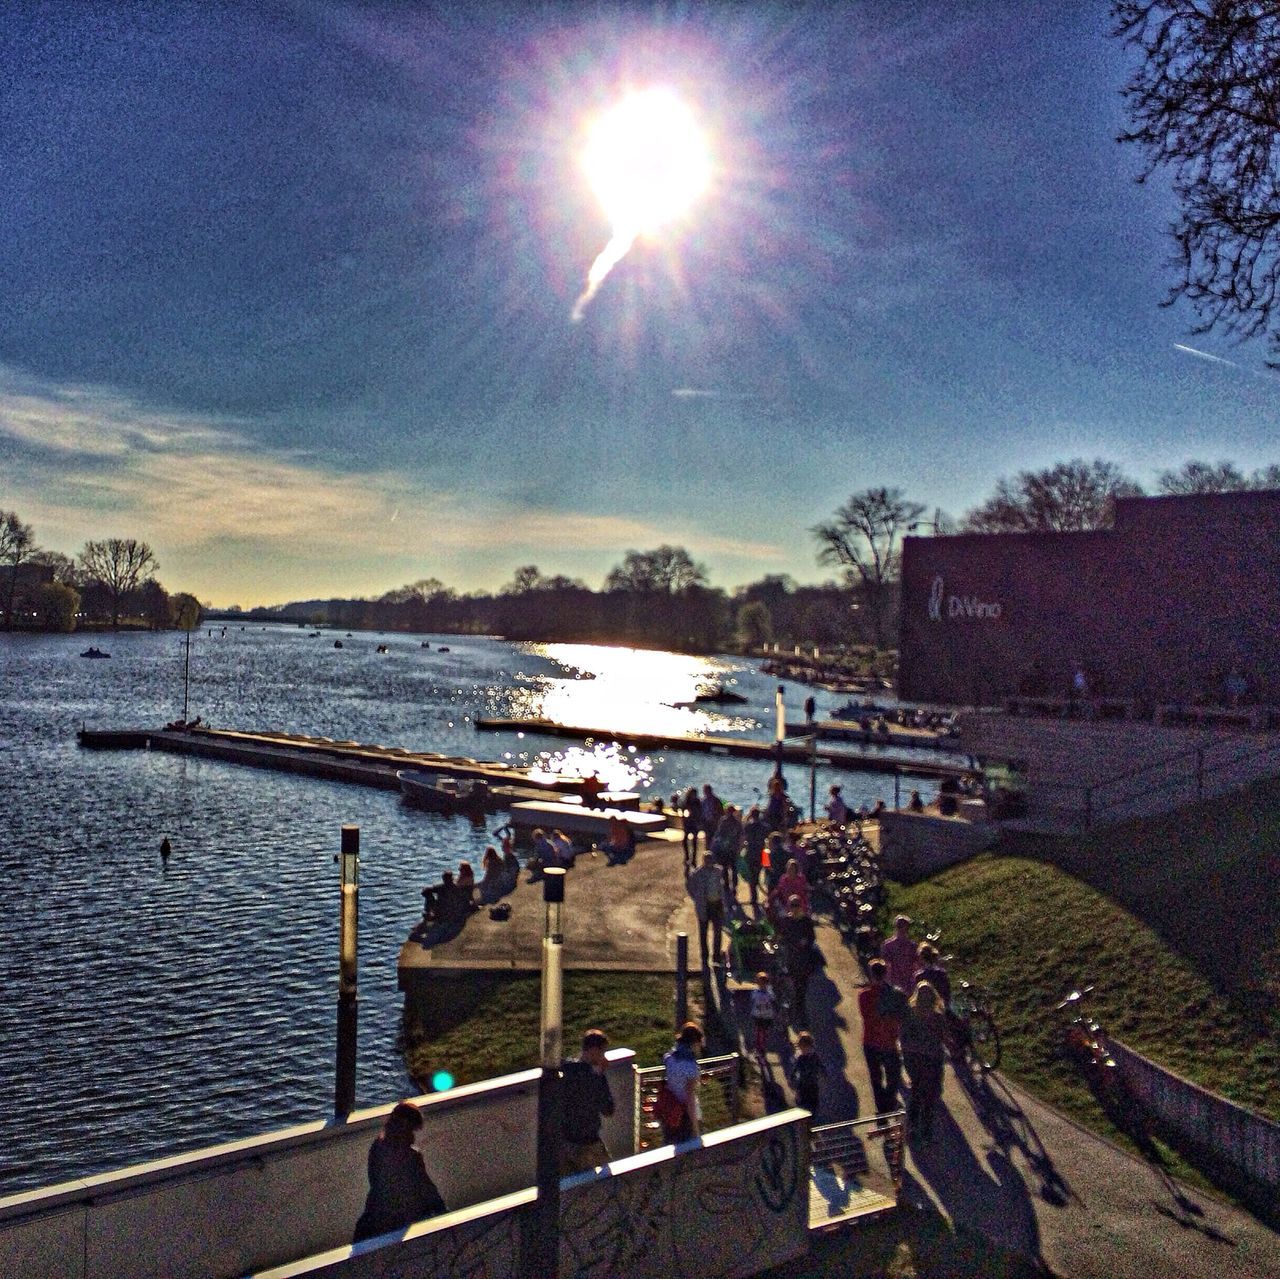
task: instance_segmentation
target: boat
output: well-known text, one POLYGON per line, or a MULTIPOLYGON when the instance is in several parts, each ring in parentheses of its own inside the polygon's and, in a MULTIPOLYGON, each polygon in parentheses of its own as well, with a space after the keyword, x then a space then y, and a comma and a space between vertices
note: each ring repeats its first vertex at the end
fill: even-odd
POLYGON ((726 688, 722 685, 716 685, 709 689, 697 693, 691 701, 678 702, 671 705, 680 708, 690 708, 701 705, 712 704, 722 705, 727 704, 744 704, 748 701, 747 697, 726 688))
POLYGON ((865 719, 872 720, 895 713, 891 708, 885 707, 870 701, 862 701, 850 700, 842 706, 831 711, 831 718, 842 720, 860 720, 865 719))
POLYGON ((79 654, 79 657, 93 659, 106 659, 110 658, 110 654, 95 647, 94 645, 79 654))
POLYGON ((396 775, 400 785, 402 798, 407 802, 431 811, 451 814, 462 813, 478 818, 496 804, 488 786, 483 780, 452 778, 421 770, 398 770, 396 775))
POLYGON ((442 652, 450 652, 449 646, 440 645, 437 651, 442 652))
POLYGON ((385 654, 389 652, 389 647, 385 644, 378 644, 376 650, 377 654, 385 654))
POLYGON ((342 649, 344 646, 342 640, 335 640, 333 646, 336 649, 342 649))

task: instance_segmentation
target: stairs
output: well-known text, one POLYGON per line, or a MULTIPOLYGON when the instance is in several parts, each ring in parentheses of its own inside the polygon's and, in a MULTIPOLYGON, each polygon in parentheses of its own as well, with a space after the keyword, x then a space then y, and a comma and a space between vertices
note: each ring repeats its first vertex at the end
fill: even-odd
POLYGON ((1024 764, 1027 781, 1026 817, 1002 823, 1010 827, 1058 834, 1167 812, 1198 800, 1237 789, 1259 778, 1280 774, 1280 732, 1241 733, 1123 720, 1086 720, 1011 716, 1002 712, 968 712, 960 715, 958 750, 983 760, 1007 760, 1024 764))

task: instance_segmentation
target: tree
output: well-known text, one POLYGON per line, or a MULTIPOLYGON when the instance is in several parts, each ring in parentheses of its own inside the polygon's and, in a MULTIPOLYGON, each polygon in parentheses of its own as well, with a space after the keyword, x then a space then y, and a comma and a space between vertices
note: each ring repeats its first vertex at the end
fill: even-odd
POLYGON ((105 586, 110 598, 113 628, 118 626, 122 598, 136 589, 143 580, 157 571, 159 566, 148 544, 134 539, 113 539, 87 542, 79 558, 85 573, 105 586))
POLYGON ((1190 495, 1280 488, 1280 466, 1274 465, 1259 469, 1246 477, 1230 460, 1212 464, 1197 460, 1188 460, 1178 471, 1165 471, 1159 476, 1158 485, 1161 493, 1173 495, 1190 495))
POLYGON ((1111 526, 1116 497, 1141 495, 1142 489, 1114 464, 1101 459, 1088 462, 1078 459, 1041 470, 1021 472, 1014 480, 1001 478, 992 497, 968 513, 963 522, 964 531, 987 533, 1054 531, 1079 531, 1105 528, 1111 526))
POLYGON ((524 594, 539 588, 542 583, 542 575, 535 565, 527 565, 516 569, 511 582, 502 588, 502 594, 524 594))
POLYGON ((738 612, 737 622, 739 641, 747 649, 770 642, 773 637, 773 629, 772 618, 768 607, 762 600, 750 600, 738 612))
POLYGON ((813 527, 811 531, 819 543, 818 562, 842 567, 850 584, 857 588, 866 607, 876 647, 884 647, 889 627, 888 613, 894 584, 900 570, 900 539, 907 525, 918 520, 925 510, 923 505, 908 500, 899 488, 867 488, 852 495, 836 512, 833 520, 813 527))
POLYGON ((43 630, 55 632, 72 632, 75 628, 76 615, 80 602, 80 595, 74 588, 57 581, 41 583, 34 592, 33 603, 38 622, 43 630))
POLYGON ((35 550, 34 533, 31 525, 23 523, 16 512, 0 510, 0 564, 6 565, 9 569, 5 607, 5 630, 12 630, 14 600, 17 584, 19 567, 35 550))
POLYGON ((682 594, 692 587, 707 585, 706 568, 695 563, 685 548, 665 544, 647 552, 627 551, 623 564, 610 571, 605 582, 605 590, 642 593, 682 594))
POLYGON ((41 549, 33 552, 29 557, 29 563, 51 569, 55 582, 77 589, 80 584, 80 574, 74 560, 59 552, 41 549))
POLYGON ((174 626, 183 631, 193 631, 200 625, 202 606, 196 597, 188 593, 181 592, 172 596, 170 603, 174 626))
POLYGON ((1117 140, 1138 145, 1147 155, 1141 182, 1158 169, 1168 171, 1181 209, 1171 231, 1176 247, 1176 279, 1164 304, 1187 298, 1201 318, 1196 333, 1218 326, 1244 339, 1268 332, 1272 351, 1280 353, 1280 333, 1270 324, 1280 282, 1280 179, 1275 148, 1280 127, 1280 5, 1259 0, 1116 0, 1112 7, 1113 33, 1142 56, 1123 91, 1131 128, 1117 140))

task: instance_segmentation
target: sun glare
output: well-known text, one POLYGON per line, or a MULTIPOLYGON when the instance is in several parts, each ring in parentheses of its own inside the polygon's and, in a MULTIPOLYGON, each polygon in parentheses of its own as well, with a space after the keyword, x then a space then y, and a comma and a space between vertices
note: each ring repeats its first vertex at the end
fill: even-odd
POLYGON ((631 93, 599 119, 591 130, 582 163, 590 186, 600 202, 615 234, 630 237, 651 233, 682 215, 708 187, 711 171, 708 142, 689 107, 668 89, 655 88, 631 93))

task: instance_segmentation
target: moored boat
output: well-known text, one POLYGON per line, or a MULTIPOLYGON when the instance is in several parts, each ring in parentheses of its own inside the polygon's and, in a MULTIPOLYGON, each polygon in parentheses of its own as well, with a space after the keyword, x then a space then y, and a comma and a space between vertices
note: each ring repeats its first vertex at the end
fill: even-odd
POLYGON ((399 770, 396 775, 400 785, 402 799, 426 810, 451 814, 460 812, 469 815, 480 816, 495 804, 487 783, 478 779, 457 779, 421 770, 399 770))
POLYGON ((105 659, 110 658, 111 654, 97 648, 95 645, 89 648, 78 655, 83 658, 98 659, 105 659))

